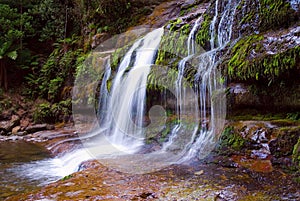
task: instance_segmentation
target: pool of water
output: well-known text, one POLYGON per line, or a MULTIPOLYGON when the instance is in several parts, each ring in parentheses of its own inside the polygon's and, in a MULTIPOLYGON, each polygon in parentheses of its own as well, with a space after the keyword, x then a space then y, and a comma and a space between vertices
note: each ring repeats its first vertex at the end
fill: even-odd
POLYGON ((0 142, 0 200, 10 196, 28 191, 33 190, 41 186, 59 179, 61 175, 52 174, 50 170, 52 166, 58 166, 54 160, 46 149, 41 146, 35 144, 22 141, 17 142, 0 142), (49 168, 47 171, 47 167, 49 168))

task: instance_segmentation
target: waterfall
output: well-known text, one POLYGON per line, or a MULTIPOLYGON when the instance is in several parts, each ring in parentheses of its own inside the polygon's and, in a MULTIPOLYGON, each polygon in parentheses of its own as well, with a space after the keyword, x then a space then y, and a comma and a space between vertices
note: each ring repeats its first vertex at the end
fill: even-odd
MULTIPOLYGON (((118 66, 115 73, 110 65, 110 57, 105 57, 104 70, 100 89, 98 127, 88 134, 80 137, 85 149, 79 149, 60 158, 68 164, 62 163, 70 170, 76 170, 78 165, 85 160, 95 158, 100 160, 102 164, 117 168, 121 171, 136 173, 143 173, 153 171, 178 162, 183 162, 195 157, 203 158, 213 149, 223 128, 225 118, 226 106, 224 94, 225 88, 221 74, 217 71, 217 66, 220 61, 218 54, 231 39, 234 16, 239 0, 228 0, 226 6, 221 6, 222 1, 216 0, 214 16, 210 26, 210 38, 211 50, 200 54, 196 50, 195 36, 201 25, 201 17, 197 19, 189 34, 187 42, 187 55, 177 64, 178 72, 176 81, 172 84, 174 89, 172 93, 176 96, 176 115, 178 120, 166 137, 160 148, 148 153, 138 152, 147 146, 145 142, 147 130, 145 126, 147 78, 155 61, 158 49, 164 33, 164 28, 155 29, 131 44, 118 66), (184 76, 190 65, 191 60, 196 71, 193 86, 187 82, 184 76), (194 66, 195 60, 198 64, 194 66), (84 154, 84 158, 79 157, 84 154)), ((154 107, 149 110, 149 114, 153 111, 154 107)), ((159 112, 161 107, 155 107, 159 112)))
MULTIPOLYGON (((177 99, 176 102, 176 113, 179 124, 175 125, 171 132, 170 136, 167 142, 163 146, 163 150, 166 151, 174 142, 178 136, 177 136, 181 129, 183 130, 187 129, 184 126, 183 122, 186 118, 187 115, 194 117, 194 122, 198 122, 199 118, 199 115, 197 98, 194 96, 187 97, 187 87, 183 86, 184 73, 187 62, 193 57, 196 52, 195 43, 195 35, 200 25, 201 17, 196 20, 196 21, 193 27, 188 36, 187 45, 188 55, 184 58, 178 63, 178 74, 177 79, 175 83, 175 90, 177 99), (186 99, 193 99, 190 104, 186 103, 186 99)), ((192 129, 192 134, 194 135, 198 128, 198 123, 192 129)))
POLYGON ((106 70, 103 77, 100 95, 101 107, 99 113, 102 117, 100 119, 101 137, 88 145, 89 150, 96 149, 93 155, 99 156, 100 152, 113 154, 109 157, 102 157, 98 158, 102 163, 129 172, 145 172, 177 162, 183 162, 195 157, 203 158, 213 149, 220 135, 225 122, 226 109, 224 80, 217 68, 219 60, 218 53, 231 41, 234 17, 239 0, 228 0, 226 6, 222 8, 221 1, 217 0, 215 4, 215 14, 210 26, 210 36, 211 50, 200 54, 196 52, 195 36, 201 25, 201 17, 197 19, 189 34, 187 41, 187 55, 178 64, 178 72, 173 91, 176 98, 176 114, 178 123, 174 125, 167 137, 160 150, 144 154, 138 152, 145 144, 145 132, 147 128, 143 127, 145 114, 147 77, 155 60, 163 33, 163 28, 157 29, 149 33, 144 37, 134 42, 120 62, 109 92, 107 88, 107 82, 112 73, 108 64, 106 70), (194 86, 189 86, 186 82, 184 75, 188 63, 196 59, 198 62, 197 71, 194 82, 194 86), (114 147, 115 151, 108 152, 110 144, 114 147), (95 148, 97 143, 101 150, 95 148))
MULTIPOLYGON (((105 132, 108 137, 109 141, 120 149, 127 152, 136 152, 144 143, 144 134, 143 121, 145 113, 145 105, 146 93, 147 77, 150 71, 150 66, 154 63, 156 54, 163 32, 163 28, 159 28, 149 33, 143 38, 136 41, 124 57, 119 66, 111 89, 110 95, 107 94, 105 82, 100 94, 102 98, 103 93, 107 97, 105 101, 101 101, 104 103, 104 108, 102 106, 100 113, 104 116, 100 126, 106 128, 105 132), (105 107, 107 113, 102 113, 105 107), (128 68, 131 68, 128 73, 128 68)), ((108 78, 104 77, 104 82, 108 78)))
POLYGON ((292 8, 296 11, 298 11, 300 7, 300 0, 288 0, 290 3, 292 8))
POLYGON ((192 137, 190 142, 186 146, 184 156, 179 161, 180 163, 195 157, 204 158, 213 149, 215 144, 217 141, 225 122, 226 109, 224 81, 220 72, 216 69, 219 60, 217 53, 223 49, 230 40, 232 36, 232 28, 234 20, 234 17, 239 1, 231 0, 228 1, 222 12, 218 12, 221 6, 218 0, 215 3, 215 14, 210 26, 210 32, 211 36, 210 40, 211 50, 199 55, 198 58, 199 64, 197 73, 195 77, 195 91, 200 100, 200 128, 197 132, 196 137, 192 137))

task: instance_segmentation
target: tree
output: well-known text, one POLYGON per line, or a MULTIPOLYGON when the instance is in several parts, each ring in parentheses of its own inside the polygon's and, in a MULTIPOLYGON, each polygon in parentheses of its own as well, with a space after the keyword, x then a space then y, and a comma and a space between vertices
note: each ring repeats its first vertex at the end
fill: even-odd
POLYGON ((19 13, 16 8, 12 8, 6 4, 0 4, 0 33, 1 31, 0 40, 0 87, 4 87, 6 91, 8 87, 7 75, 7 71, 9 60, 16 60, 18 56, 18 52, 22 49, 22 41, 24 36, 28 33, 28 34, 33 32, 30 22, 32 18, 26 13, 19 13))

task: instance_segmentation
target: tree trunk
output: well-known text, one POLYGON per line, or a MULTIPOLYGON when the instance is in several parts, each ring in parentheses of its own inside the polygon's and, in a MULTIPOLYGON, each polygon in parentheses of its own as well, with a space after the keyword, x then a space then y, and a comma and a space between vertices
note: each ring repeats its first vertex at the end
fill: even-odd
POLYGON ((1 59, 0 62, 0 87, 3 87, 5 91, 6 90, 8 89, 7 74, 6 63, 4 59, 1 59))

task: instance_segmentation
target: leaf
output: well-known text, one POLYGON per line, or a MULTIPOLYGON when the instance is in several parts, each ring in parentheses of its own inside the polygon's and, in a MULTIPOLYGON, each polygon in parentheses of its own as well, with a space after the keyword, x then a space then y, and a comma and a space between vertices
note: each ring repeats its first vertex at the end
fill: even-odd
POLYGON ((7 54, 7 55, 10 59, 15 60, 16 60, 17 56, 18 56, 17 51, 12 51, 8 53, 7 54))
POLYGON ((201 175, 205 172, 202 170, 199 171, 194 173, 194 175, 201 175))

